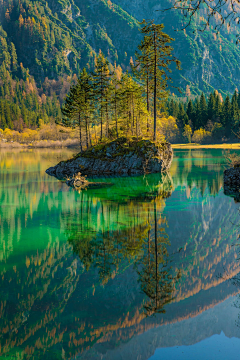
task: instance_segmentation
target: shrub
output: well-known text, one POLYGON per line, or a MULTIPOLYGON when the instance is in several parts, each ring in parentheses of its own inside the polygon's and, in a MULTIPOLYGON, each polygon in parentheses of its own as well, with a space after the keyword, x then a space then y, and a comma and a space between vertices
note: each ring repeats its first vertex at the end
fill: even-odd
POLYGON ((195 131, 192 137, 192 141, 195 143, 205 144, 210 142, 211 140, 211 132, 204 130, 206 129, 201 128, 200 129, 195 131))
POLYGON ((180 134, 179 129, 177 125, 176 120, 174 117, 170 116, 167 118, 162 118, 159 125, 161 133, 163 134, 167 141, 172 142, 176 142, 178 139, 180 134))

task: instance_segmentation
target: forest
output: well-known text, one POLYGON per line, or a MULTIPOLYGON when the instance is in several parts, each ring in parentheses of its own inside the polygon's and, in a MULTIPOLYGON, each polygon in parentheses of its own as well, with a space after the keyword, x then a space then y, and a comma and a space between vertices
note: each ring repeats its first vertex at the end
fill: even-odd
POLYGON ((163 50, 165 65, 160 67, 160 56, 155 79, 152 59, 147 59, 149 48, 149 35, 142 30, 148 25, 136 21, 115 4, 101 2, 102 11, 112 11, 129 25, 133 32, 130 36, 135 36, 140 44, 137 51, 131 57, 126 52, 121 58, 111 46, 106 50, 103 40, 108 38, 108 34, 100 32, 99 48, 104 50, 94 51, 87 42, 81 29, 85 29, 86 23, 83 17, 89 15, 86 9, 75 9, 75 17, 62 11, 59 16, 59 7, 53 8, 50 1, 44 8, 42 1, 20 1, 0 1, 1 12, 0 39, 0 136, 4 141, 26 143, 38 140, 66 140, 70 135, 71 139, 79 138, 87 146, 105 138, 121 136, 151 137, 163 141, 169 141, 173 143, 215 143, 236 141, 239 125, 240 100, 237 87, 233 95, 218 89, 210 91, 210 87, 205 87, 205 92, 200 95, 191 83, 180 89, 175 87, 180 84, 175 75, 181 63, 174 56, 174 39, 161 30, 168 42, 163 50), (84 104, 80 98, 82 90, 89 95, 84 104), (78 41, 76 35, 76 26, 73 30, 73 18, 78 24, 78 41), (141 36, 134 33, 135 27, 142 32, 141 36), (73 103, 73 99, 79 97, 77 107, 73 103), (24 47, 16 39, 24 40, 24 47), (26 56, 30 51, 32 56, 26 56), (175 70, 172 63, 177 65, 175 70))

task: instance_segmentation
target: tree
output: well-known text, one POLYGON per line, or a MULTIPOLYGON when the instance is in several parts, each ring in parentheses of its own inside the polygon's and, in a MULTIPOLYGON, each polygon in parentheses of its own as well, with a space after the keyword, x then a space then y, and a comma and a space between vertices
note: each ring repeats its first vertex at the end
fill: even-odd
MULTIPOLYGON (((146 43, 146 46, 144 46, 144 41, 142 41, 138 48, 140 52, 136 52, 135 55, 136 59, 135 62, 135 66, 132 66, 133 71, 137 78, 144 83, 144 86, 146 97, 147 110, 149 114, 150 112, 150 96, 152 88, 150 66, 151 65, 150 58, 150 48, 146 43)), ((149 115, 147 118, 147 134, 149 131, 149 115)))
POLYGON ((115 67, 115 71, 111 79, 110 84, 110 91, 111 97, 110 99, 113 112, 114 116, 115 123, 116 137, 117 135, 117 139, 119 134, 118 129, 118 122, 119 106, 121 99, 121 88, 120 86, 121 82, 116 71, 116 65, 115 67))
MULTIPOLYGON (((134 134, 134 130, 136 130, 137 124, 136 119, 138 109, 139 111, 140 102, 143 110, 143 105, 141 101, 142 97, 142 87, 134 81, 132 77, 127 73, 123 75, 121 83, 121 111, 125 119, 125 124, 126 136, 131 131, 132 136, 134 134)), ((139 112, 138 115, 139 117, 139 112)))
POLYGON ((151 226, 149 220, 149 228, 147 246, 147 251, 144 252, 144 257, 138 262, 139 268, 138 273, 142 291, 147 295, 147 300, 144 305, 145 312, 147 316, 157 313, 165 313, 164 306, 171 302, 174 298, 173 295, 174 285, 176 281, 180 276, 180 271, 175 277, 171 273, 171 269, 168 265, 168 253, 167 248, 170 244, 168 237, 163 226, 165 220, 161 218, 157 219, 156 199, 154 201, 153 226, 151 226), (152 227, 153 231, 153 238, 152 240, 150 231, 152 227), (158 223, 161 223, 161 228, 158 228, 158 223))
POLYGON ((147 64, 148 67, 149 77, 153 85, 153 118, 154 122, 153 137, 156 142, 157 126, 157 108, 159 99, 165 99, 167 95, 166 90, 167 86, 167 82, 170 78, 168 74, 170 71, 169 65, 174 61, 179 69, 180 63, 176 58, 172 56, 172 52, 173 48, 169 44, 174 40, 170 36, 163 32, 164 25, 162 24, 157 25, 150 21, 144 20, 139 24, 143 26, 141 30, 142 34, 144 34, 144 39, 142 43, 139 47, 140 54, 138 58, 139 60, 139 65, 141 64, 142 67, 147 64))
POLYGON ((11 56, 11 70, 14 72, 16 72, 18 68, 18 63, 16 50, 15 45, 11 42, 10 46, 11 56))
POLYGON ((221 122, 224 127, 225 127, 227 137, 228 136, 230 136, 233 128, 233 122, 232 111, 232 107, 229 96, 227 96, 224 102, 222 112, 221 122))
POLYGON ((104 112, 106 116, 107 127, 106 125, 106 134, 108 138, 109 119, 108 108, 109 92, 110 78, 109 63, 107 59, 103 56, 102 52, 100 52, 96 59, 95 69, 93 75, 93 82, 94 94, 96 99, 99 103, 100 117, 101 130, 101 134, 100 136, 102 140, 103 134, 103 130, 104 112))
POLYGON ((179 110, 177 118, 177 123, 179 128, 182 129, 183 129, 186 124, 188 124, 189 120, 187 115, 184 109, 184 107, 182 103, 180 103, 179 108, 179 110))
POLYGON ((207 106, 206 99, 203 93, 202 92, 200 99, 200 112, 199 116, 200 118, 200 126, 204 127, 207 122, 208 119, 206 118, 208 117, 207 106))
POLYGON ((92 79, 91 75, 87 73, 86 69, 84 68, 79 77, 77 81, 77 84, 72 86, 63 106, 61 110, 64 117, 62 122, 64 126, 78 127, 79 129, 80 147, 82 152, 82 127, 85 126, 86 143, 87 149, 89 144, 89 120, 93 107, 91 106, 93 98, 92 85, 92 79))
POLYGON ((191 95, 190 87, 188 84, 186 87, 186 97, 190 97, 191 95))
POLYGON ((190 144, 191 142, 191 140, 192 130, 189 124, 188 126, 187 123, 184 127, 184 129, 183 136, 187 139, 190 144))
POLYGON ((186 112, 188 116, 189 120, 193 121, 194 113, 194 109, 193 104, 191 99, 188 103, 187 107, 187 111, 186 112))
POLYGON ((209 97, 207 106, 208 110, 207 108, 208 115, 208 119, 212 120, 214 119, 215 111, 215 105, 216 101, 214 95, 211 93, 209 97))

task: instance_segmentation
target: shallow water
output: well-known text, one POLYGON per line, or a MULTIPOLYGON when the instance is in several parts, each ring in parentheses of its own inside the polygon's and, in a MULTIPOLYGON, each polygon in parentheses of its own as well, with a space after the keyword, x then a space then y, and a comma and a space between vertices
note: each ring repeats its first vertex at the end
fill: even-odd
POLYGON ((183 359, 237 359, 240 342, 239 313, 239 280, 240 264, 238 260, 239 206, 233 199, 224 195, 223 190, 224 150, 176 150, 169 175, 152 175, 133 177, 103 179, 113 185, 106 188, 89 190, 79 193, 44 173, 45 169, 62 159, 66 159, 72 155, 72 151, 52 150, 14 151, 1 151, 0 159, 0 357, 8 359, 76 359, 132 360, 183 359))

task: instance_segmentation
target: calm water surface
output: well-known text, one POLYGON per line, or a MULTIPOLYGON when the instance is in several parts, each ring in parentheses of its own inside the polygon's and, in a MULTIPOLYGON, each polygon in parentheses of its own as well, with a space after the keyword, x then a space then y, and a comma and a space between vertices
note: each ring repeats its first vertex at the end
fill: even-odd
POLYGON ((240 344, 239 314, 240 270, 238 239, 239 229, 239 204, 223 193, 223 173, 224 167, 223 150, 188 150, 176 151, 170 173, 162 176, 158 174, 136 177, 103 179, 110 183, 109 187, 78 192, 69 188, 63 183, 45 174, 45 169, 62 159, 67 159, 74 152, 61 150, 1 151, 0 156, 0 359, 102 359, 106 360, 223 359, 238 359, 240 344))

